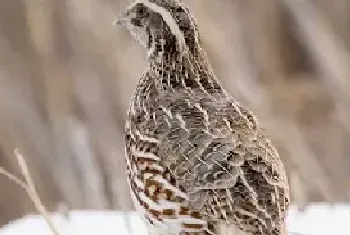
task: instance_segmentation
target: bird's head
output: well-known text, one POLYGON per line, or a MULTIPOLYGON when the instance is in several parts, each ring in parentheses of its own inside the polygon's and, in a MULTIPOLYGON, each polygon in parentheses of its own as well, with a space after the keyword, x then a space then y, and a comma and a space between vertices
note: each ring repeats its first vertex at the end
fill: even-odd
POLYGON ((188 49, 189 51, 194 50, 195 45, 199 42, 197 25, 194 18, 184 4, 178 0, 136 0, 122 13, 116 19, 115 23, 126 27, 134 38, 145 47, 149 50, 157 47, 164 46, 171 50, 184 50, 188 49))

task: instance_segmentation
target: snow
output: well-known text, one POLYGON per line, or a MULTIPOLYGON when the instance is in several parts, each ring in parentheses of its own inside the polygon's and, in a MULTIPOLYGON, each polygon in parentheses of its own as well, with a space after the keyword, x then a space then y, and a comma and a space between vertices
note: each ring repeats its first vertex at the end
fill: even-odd
MULTIPOLYGON (((64 217, 61 213, 52 215, 52 220, 61 235, 94 235, 98 234, 111 235, 148 235, 145 226, 139 217, 133 212, 97 211, 73 211, 69 213, 69 218, 64 217)), ((313 235, 327 235, 331 234, 342 235, 350 235, 350 205, 331 205, 317 204, 308 206, 304 212, 298 212, 294 206, 290 210, 287 223, 290 234, 313 235)), ((50 235, 48 227, 40 215, 29 215, 17 220, 13 221, 0 228, 0 235, 25 235, 29 234, 42 235, 50 235)))
POLYGON ((287 222, 288 230, 296 234, 309 235, 350 235, 350 204, 346 205, 336 205, 317 204, 308 206, 304 212, 298 212, 296 208, 292 207, 289 212, 289 216, 287 222))

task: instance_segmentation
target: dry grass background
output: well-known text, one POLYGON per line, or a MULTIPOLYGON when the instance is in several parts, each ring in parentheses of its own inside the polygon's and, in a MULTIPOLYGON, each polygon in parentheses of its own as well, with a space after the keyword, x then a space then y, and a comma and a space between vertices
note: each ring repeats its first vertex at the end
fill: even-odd
MULTIPOLYGON (((129 36, 123 29, 112 26, 113 18, 129 3, 125 0, 0 0, 0 165, 17 175, 21 175, 13 150, 19 147, 26 158, 43 203, 51 210, 55 210, 61 202, 74 209, 98 209, 109 208, 127 210, 132 208, 126 185, 123 164, 124 151, 123 146, 124 119, 129 100, 144 66, 145 52, 129 36)), ((287 167, 291 183, 293 200, 302 207, 312 201, 344 202, 350 200, 350 60, 349 1, 343 0, 184 0, 196 14, 205 46, 218 76, 231 93, 256 112, 278 146, 287 167)), ((4 177, 0 177, 0 225, 35 209, 22 189, 4 177)))

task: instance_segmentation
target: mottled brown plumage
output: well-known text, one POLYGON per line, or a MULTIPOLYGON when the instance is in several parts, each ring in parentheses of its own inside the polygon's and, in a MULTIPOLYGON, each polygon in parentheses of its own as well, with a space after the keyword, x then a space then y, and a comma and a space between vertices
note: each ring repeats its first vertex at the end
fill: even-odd
POLYGON ((148 50, 147 68, 142 76, 131 101, 126 123, 126 163, 131 193, 137 210, 146 219, 151 235, 209 234, 218 235, 285 235, 285 217, 289 202, 289 188, 284 168, 277 152, 258 123, 257 118, 225 91, 214 74, 201 45, 198 28, 193 17, 185 6, 177 0, 139 0, 134 3, 118 18, 117 23, 125 25, 131 33, 148 50))

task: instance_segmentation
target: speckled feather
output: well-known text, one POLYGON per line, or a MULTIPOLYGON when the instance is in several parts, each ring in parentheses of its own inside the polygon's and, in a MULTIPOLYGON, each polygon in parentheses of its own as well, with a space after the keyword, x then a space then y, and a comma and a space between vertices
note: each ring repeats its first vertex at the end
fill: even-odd
POLYGON ((126 161, 129 185, 135 206, 145 219, 152 235, 208 234, 219 235, 239 234, 250 235, 285 235, 285 217, 289 202, 289 188, 284 168, 278 154, 252 112, 242 106, 224 90, 212 70, 201 45, 197 26, 193 17, 185 6, 177 0, 144 0, 135 2, 128 10, 129 21, 134 24, 128 28, 132 31, 134 26, 143 27, 147 37, 144 43, 148 52, 147 68, 142 76, 131 101, 126 123, 126 161), (152 17, 159 20, 156 30, 152 29, 152 17), (169 25, 175 21, 182 34, 169 25), (168 14, 160 11, 155 5, 165 10, 168 14), (181 45, 181 37, 185 40, 185 45, 181 45))

